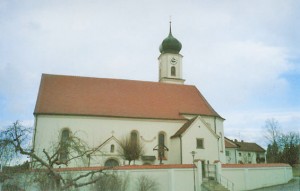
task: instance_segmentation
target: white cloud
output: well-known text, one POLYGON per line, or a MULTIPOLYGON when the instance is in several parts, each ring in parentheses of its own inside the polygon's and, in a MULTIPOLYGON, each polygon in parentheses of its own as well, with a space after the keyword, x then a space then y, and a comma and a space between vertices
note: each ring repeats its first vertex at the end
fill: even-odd
MULTIPOLYGON (((168 35, 168 17, 172 15, 174 36, 183 43, 183 71, 187 84, 195 84, 218 112, 226 119, 225 126, 226 132, 231 135, 238 136, 237 131, 242 125, 244 130, 240 133, 243 138, 250 134, 253 139, 259 132, 257 127, 264 123, 265 118, 272 116, 260 111, 265 105, 271 112, 278 108, 277 102, 286 98, 287 91, 291 91, 288 81, 281 76, 299 67, 291 64, 290 58, 298 60, 298 45, 294 33, 300 29, 297 19, 299 14, 296 1, 282 1, 274 3, 273 1, 228 1, 224 2, 202 1, 125 1, 60 1, 19 1, 0 1, 0 97, 1 101, 0 118, 0 123, 18 119, 26 121, 31 121, 41 73, 47 73, 89 76, 111 78, 120 78, 157 81, 158 72, 157 65, 158 49, 160 42, 168 35), (265 104, 275 97, 274 104, 265 104), (258 112, 246 112, 251 109, 258 112)), ((286 115, 274 115, 283 120, 284 116, 287 124, 299 120, 298 116, 288 112, 290 108, 280 111, 286 115)))
POLYGON ((225 121, 225 135, 233 139, 244 140, 250 142, 255 142, 260 144, 265 147, 267 146, 268 142, 265 137, 265 133, 264 129, 266 120, 272 118, 278 121, 282 132, 286 133, 291 131, 300 133, 300 111, 269 111, 255 110, 247 111, 243 110, 243 111, 228 112, 227 115, 231 117, 225 121))
POLYGON ((232 107, 242 105, 254 99, 252 98, 263 97, 272 94, 280 94, 284 93, 288 85, 285 79, 280 76, 292 68, 288 62, 286 53, 284 48, 268 46, 260 42, 244 41, 246 42, 214 43, 201 52, 202 57, 198 59, 195 57, 191 58, 194 60, 198 60, 201 64, 195 63, 192 68, 196 67, 196 64, 200 65, 198 70, 190 71, 193 77, 192 79, 194 83, 199 83, 201 88, 207 93, 208 97, 214 97, 215 103, 221 107, 232 107))

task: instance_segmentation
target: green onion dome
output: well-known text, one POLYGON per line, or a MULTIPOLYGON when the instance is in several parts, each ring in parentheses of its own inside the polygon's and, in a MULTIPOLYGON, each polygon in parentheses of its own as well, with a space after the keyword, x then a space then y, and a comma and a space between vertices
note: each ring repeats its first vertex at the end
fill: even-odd
POLYGON ((162 53, 174 53, 178 54, 180 51, 182 47, 182 45, 177 39, 172 36, 171 27, 171 23, 170 26, 170 31, 168 37, 164 39, 162 43, 159 48, 161 54, 162 53))

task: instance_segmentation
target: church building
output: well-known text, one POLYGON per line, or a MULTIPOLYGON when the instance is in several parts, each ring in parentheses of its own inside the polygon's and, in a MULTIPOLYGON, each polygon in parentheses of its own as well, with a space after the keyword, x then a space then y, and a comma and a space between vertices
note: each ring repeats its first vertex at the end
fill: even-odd
POLYGON ((120 145, 125 136, 142 144, 144 153, 133 163, 137 165, 144 164, 191 164, 193 159, 200 160, 204 163, 212 163, 216 161, 226 162, 225 152, 223 122, 224 120, 211 106, 197 88, 193 85, 185 85, 182 72, 184 66, 182 56, 180 52, 182 45, 177 39, 173 37, 170 24, 169 34, 162 42, 159 49, 160 53, 158 60, 159 82, 153 82, 130 80, 86 77, 44 74, 42 76, 34 113, 35 118, 34 137, 34 151, 42 157, 43 149, 48 150, 56 143, 62 141, 67 137, 75 135, 81 139, 91 148, 97 148, 97 152, 88 155, 85 162, 68 164, 68 166, 106 166, 125 165, 129 163, 120 152, 120 145))

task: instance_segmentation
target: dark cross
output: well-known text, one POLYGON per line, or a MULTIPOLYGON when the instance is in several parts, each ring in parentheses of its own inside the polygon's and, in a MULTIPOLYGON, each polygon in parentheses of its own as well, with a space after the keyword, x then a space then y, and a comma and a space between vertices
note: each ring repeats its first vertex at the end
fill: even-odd
POLYGON ((169 151, 169 149, 164 145, 158 145, 154 147, 153 150, 153 151, 157 150, 158 151, 159 161, 160 159, 160 164, 164 164, 162 162, 163 156, 164 158, 164 153, 165 151, 169 151))

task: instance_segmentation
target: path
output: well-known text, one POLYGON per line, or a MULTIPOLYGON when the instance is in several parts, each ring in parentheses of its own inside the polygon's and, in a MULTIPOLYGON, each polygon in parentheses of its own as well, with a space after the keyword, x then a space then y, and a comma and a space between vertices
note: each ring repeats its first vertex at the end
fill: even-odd
POLYGON ((294 180, 293 180, 286 184, 275 186, 264 188, 252 190, 253 191, 299 191, 300 189, 300 177, 294 177, 294 180))

